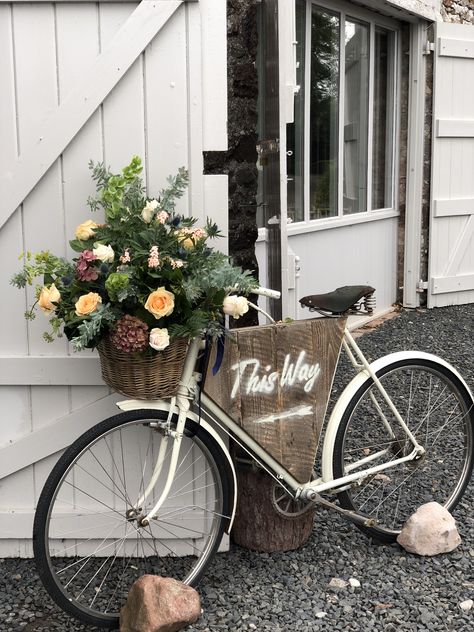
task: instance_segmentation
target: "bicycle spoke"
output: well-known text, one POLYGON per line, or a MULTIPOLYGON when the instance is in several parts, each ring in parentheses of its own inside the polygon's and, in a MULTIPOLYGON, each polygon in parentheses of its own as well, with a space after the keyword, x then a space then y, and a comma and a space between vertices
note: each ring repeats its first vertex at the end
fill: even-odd
MULTIPOLYGON (((423 359, 420 364, 409 360, 388 365, 380 379, 393 404, 424 451, 413 459, 396 464, 376 474, 368 476, 348 491, 340 493, 339 497, 344 507, 378 518, 377 525, 366 530, 392 541, 407 518, 423 503, 434 500, 449 508, 455 505, 467 483, 473 459, 473 446, 472 399, 461 394, 458 389, 458 378, 447 369, 430 360, 423 359)), ((395 428, 395 438, 388 437, 384 417, 392 427, 391 413, 386 412, 384 402, 375 403, 371 394, 378 391, 374 383, 367 382, 367 389, 352 399, 345 419, 344 442, 339 465, 335 466, 335 474, 342 476, 347 466, 383 449, 387 450, 386 454, 376 458, 373 463, 390 465, 397 458, 410 456, 413 444, 401 427, 395 428)), ((364 463, 353 470, 362 471, 364 463)))
POLYGON ((126 589, 144 573, 157 573, 190 583, 203 572, 222 536, 224 515, 221 476, 211 449, 195 434, 204 433, 198 427, 191 437, 183 436, 175 474, 164 506, 158 517, 147 526, 141 526, 141 521, 160 493, 165 481, 173 443, 163 444, 163 435, 150 429, 149 419, 162 418, 153 410, 145 423, 139 412, 124 413, 132 422, 99 432, 96 439, 79 449, 73 461, 68 461, 45 516, 48 523, 45 535, 38 538, 46 544, 47 571, 61 594, 61 602, 68 611, 106 614, 113 618, 117 617, 126 595, 126 589), (139 508, 129 500, 143 496, 157 470, 157 460, 161 453, 164 469, 139 508))

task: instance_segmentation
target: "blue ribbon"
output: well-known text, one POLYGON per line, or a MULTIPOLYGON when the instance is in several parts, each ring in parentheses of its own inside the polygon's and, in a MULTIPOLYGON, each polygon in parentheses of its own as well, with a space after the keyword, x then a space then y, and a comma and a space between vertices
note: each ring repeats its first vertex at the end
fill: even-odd
POLYGON ((220 336, 217 340, 217 344, 216 357, 214 365, 212 369, 212 375, 216 375, 219 370, 221 366, 224 354, 225 340, 225 336, 220 336))

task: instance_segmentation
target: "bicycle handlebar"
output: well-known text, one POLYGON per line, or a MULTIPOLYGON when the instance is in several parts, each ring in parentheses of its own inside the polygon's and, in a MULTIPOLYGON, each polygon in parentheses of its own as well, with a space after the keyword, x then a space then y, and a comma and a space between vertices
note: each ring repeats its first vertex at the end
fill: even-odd
POLYGON ((279 299, 281 296, 281 292, 277 291, 267 288, 261 287, 259 287, 253 290, 252 289, 252 293, 263 296, 269 298, 275 299, 279 299))

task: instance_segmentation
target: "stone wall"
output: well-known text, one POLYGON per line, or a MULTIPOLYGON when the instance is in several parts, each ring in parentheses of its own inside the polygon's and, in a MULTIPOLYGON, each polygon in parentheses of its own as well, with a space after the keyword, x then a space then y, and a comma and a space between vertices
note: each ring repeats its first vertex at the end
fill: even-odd
POLYGON ((474 0, 443 0, 441 11, 444 21, 448 22, 463 23, 469 23, 474 24, 474 0))
POLYGON ((399 133, 398 146, 399 150, 398 179, 398 197, 399 215, 398 230, 397 261, 397 302, 402 302, 404 275, 405 222, 406 214, 406 190, 407 150, 409 91, 409 29, 406 23, 402 25, 401 34, 401 53, 400 86, 400 100, 399 133))
MULTIPOLYGON (((258 81, 256 66, 256 60, 258 39, 257 26, 257 0, 227 0, 227 42, 228 64, 228 152, 205 152, 204 159, 205 173, 209 174, 220 173, 227 174, 229 179, 229 252, 235 263, 245 269, 253 270, 258 279, 258 266, 255 254, 255 244, 258 233, 256 217, 256 202, 258 178, 256 164, 258 81)), ((241 326, 254 324, 255 312, 251 309, 249 314, 238 321, 241 326)))

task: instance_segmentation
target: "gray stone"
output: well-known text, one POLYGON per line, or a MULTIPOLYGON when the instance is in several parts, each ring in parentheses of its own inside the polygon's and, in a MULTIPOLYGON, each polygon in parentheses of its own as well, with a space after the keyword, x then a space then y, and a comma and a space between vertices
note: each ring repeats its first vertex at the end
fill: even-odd
POLYGON ((177 632, 197 620, 201 613, 201 607, 199 595, 193 588, 173 579, 150 575, 144 575, 135 582, 130 589, 126 603, 120 614, 120 632, 177 632))
POLYGON ((454 519, 448 511, 438 503, 431 502, 423 505, 408 519, 397 539, 398 543, 409 552, 425 556, 431 556, 452 551, 460 544, 461 540, 454 519))

